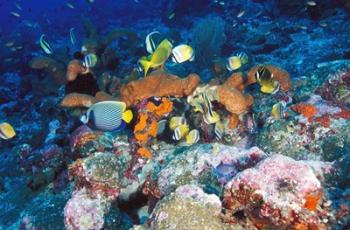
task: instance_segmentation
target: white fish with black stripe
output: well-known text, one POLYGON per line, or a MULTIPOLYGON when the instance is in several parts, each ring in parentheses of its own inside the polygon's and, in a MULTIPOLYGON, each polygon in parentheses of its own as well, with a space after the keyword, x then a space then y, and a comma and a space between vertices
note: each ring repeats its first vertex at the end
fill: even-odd
POLYGON ((121 129, 125 127, 125 123, 130 123, 133 117, 132 110, 126 110, 126 105, 124 102, 116 101, 102 101, 104 102, 99 102, 93 105, 87 110, 86 114, 81 117, 81 121, 85 124, 89 123, 98 129, 102 131, 116 131, 121 129))
POLYGON ((152 54, 160 43, 161 41, 161 36, 160 32, 156 31, 152 31, 154 32, 149 33, 146 37, 145 41, 146 49, 149 54, 152 54))

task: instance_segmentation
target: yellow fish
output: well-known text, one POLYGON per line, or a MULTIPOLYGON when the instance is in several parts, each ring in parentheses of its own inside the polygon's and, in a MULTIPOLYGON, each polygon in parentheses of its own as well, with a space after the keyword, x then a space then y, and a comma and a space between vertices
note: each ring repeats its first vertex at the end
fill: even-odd
POLYGON ((9 123, 4 122, 0 124, 0 136, 1 138, 6 140, 9 139, 13 138, 16 134, 14 129, 13 128, 9 123))
POLYGON ((240 52, 235 55, 228 58, 226 66, 229 71, 231 71, 236 70, 240 68, 244 65, 248 63, 248 55, 246 53, 242 52, 240 52))
POLYGON ((195 57, 194 51, 192 47, 188 45, 184 44, 180 45, 179 45, 174 48, 173 47, 172 54, 172 61, 176 63, 182 63, 189 60, 189 61, 193 61, 195 57))
POLYGON ((174 140, 178 141, 182 139, 189 131, 189 128, 187 124, 182 124, 184 125, 181 125, 176 128, 175 129, 172 137, 173 139, 174 140))
POLYGON ((187 144, 191 145, 196 143, 198 142, 200 138, 199 131, 196 129, 191 130, 186 136, 185 139, 187 144))
POLYGON ((282 102, 279 102, 273 105, 272 108, 271 113, 272 117, 276 118, 274 119, 279 119, 284 118, 285 109, 286 107, 286 102, 284 101, 280 101, 282 102))
POLYGON ((146 76, 150 68, 155 68, 159 67, 164 64, 171 54, 172 49, 172 45, 170 41, 168 39, 164 39, 159 45, 153 53, 148 57, 142 57, 139 61, 139 63, 142 67, 144 71, 144 76, 146 76))
POLYGON ((269 94, 273 94, 279 91, 280 85, 275 79, 274 81, 273 75, 268 69, 263 66, 260 66, 255 74, 256 79, 259 84, 260 84, 261 88, 260 87, 261 92, 269 94))
POLYGON ((170 120, 169 124, 169 128, 172 130, 174 130, 179 126, 183 125, 187 125, 186 119, 184 117, 176 116, 177 117, 172 117, 170 120))

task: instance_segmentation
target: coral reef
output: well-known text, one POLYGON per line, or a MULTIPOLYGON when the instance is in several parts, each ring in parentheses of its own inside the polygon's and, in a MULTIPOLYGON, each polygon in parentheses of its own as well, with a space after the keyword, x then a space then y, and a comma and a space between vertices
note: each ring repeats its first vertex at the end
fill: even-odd
POLYGON ((274 155, 262 161, 254 168, 248 169, 239 174, 225 185, 225 192, 223 201, 226 212, 228 218, 232 218, 236 212, 244 212, 244 214, 257 228, 262 229, 274 226, 281 228, 301 229, 318 228, 327 229, 327 207, 321 204, 324 203, 322 187, 320 182, 313 170, 307 163, 299 162, 287 157, 280 155, 274 155))
POLYGON ((99 101, 94 97, 89 95, 76 93, 70 93, 64 97, 60 104, 60 106, 65 107, 72 108, 81 107, 85 107, 87 108, 99 101))
POLYGON ((179 229, 189 229, 193 230, 198 229, 230 229, 229 225, 222 222, 220 218, 221 206, 220 198, 213 194, 211 195, 204 193, 202 189, 193 185, 185 185, 177 188, 175 191, 165 198, 161 200, 154 210, 151 216, 151 221, 150 225, 147 229, 170 229, 174 228, 179 229))
POLYGON ((41 70, 43 70, 42 69, 46 71, 48 75, 52 77, 54 83, 58 85, 62 85, 66 83, 66 80, 64 76, 65 69, 65 65, 60 62, 49 57, 39 56, 41 57, 36 57, 32 59, 29 63, 29 66, 34 69, 41 70))
POLYGON ((195 74, 192 74, 187 77, 183 79, 173 75, 162 72, 153 72, 146 78, 134 81, 122 86, 120 94, 121 94, 121 100, 127 104, 127 106, 135 105, 139 101, 155 96, 161 97, 164 96, 168 96, 181 97, 186 96, 192 93, 194 89, 198 86, 199 82, 199 76, 195 74))

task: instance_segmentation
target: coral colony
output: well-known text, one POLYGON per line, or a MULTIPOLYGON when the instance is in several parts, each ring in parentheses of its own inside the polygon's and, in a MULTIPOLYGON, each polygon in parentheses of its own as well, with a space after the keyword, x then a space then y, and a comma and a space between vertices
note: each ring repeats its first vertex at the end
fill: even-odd
POLYGON ((1 57, 0 110, 0 140, 0 229, 40 230, 45 229, 91 230, 106 229, 160 230, 283 229, 307 230, 350 229, 350 78, 349 1, 221 1, 159 1, 91 1, 54 2, 49 6, 19 1, 0 2, 1 8, 10 10, 0 28, 1 57), (35 22, 31 14, 39 15, 35 22))

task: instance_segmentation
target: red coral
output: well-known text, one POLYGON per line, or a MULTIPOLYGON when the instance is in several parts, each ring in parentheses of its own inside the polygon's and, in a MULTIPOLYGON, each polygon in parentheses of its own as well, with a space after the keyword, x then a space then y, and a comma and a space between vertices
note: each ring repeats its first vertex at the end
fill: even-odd
POLYGON ((314 105, 310 104, 302 103, 301 103, 291 106, 291 109, 296 112, 301 114, 305 117, 309 119, 309 120, 317 114, 318 110, 314 105))

